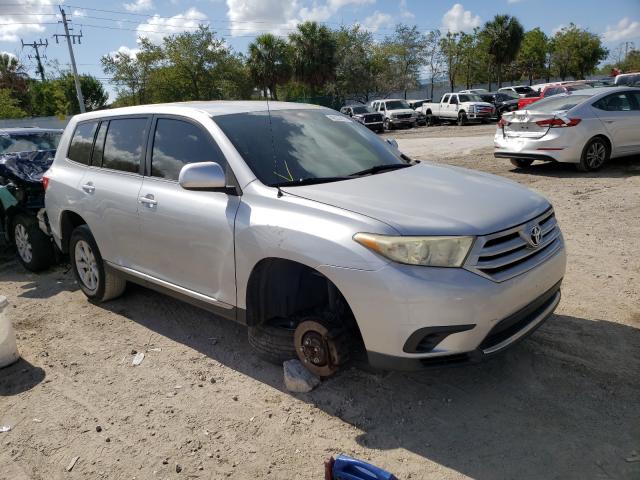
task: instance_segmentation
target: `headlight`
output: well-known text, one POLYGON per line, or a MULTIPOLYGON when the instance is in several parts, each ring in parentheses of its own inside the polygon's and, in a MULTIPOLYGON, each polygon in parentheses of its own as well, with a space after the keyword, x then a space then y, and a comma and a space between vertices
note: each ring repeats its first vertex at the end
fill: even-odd
POLYGON ((477 106, 474 105, 470 106, 469 111, 473 113, 475 113, 476 109, 476 107, 477 106))
POLYGON ((404 264, 440 267, 461 267, 474 241, 474 237, 468 236, 393 236, 365 233, 358 233, 353 236, 355 241, 375 252, 393 261, 404 264))

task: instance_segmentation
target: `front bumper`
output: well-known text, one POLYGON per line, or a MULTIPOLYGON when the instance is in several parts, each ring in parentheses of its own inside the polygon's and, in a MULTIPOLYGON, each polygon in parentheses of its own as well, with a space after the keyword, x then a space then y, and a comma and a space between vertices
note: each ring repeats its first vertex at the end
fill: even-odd
POLYGON ((389 121, 391 125, 396 126, 415 126, 416 122, 416 118, 399 119, 397 118, 390 118, 389 121))
POLYGON ((383 122, 373 122, 369 123, 363 123, 363 125, 370 129, 375 131, 382 130, 383 128, 383 122))
POLYGON ((336 284, 347 300, 356 318, 371 364, 385 369, 410 370, 434 364, 475 361, 500 352, 530 333, 552 313, 560 299, 559 285, 565 273, 566 255, 563 242, 561 248, 542 264, 514 278, 498 283, 463 269, 418 267, 390 263, 378 271, 365 271, 325 266, 320 270, 336 284), (440 329, 453 328, 453 333, 448 334, 426 353, 413 353, 407 350, 407 342, 417 331, 427 328, 440 329), (516 327, 508 332, 505 338, 491 336, 508 321, 515 322, 516 327), (542 299, 550 303, 537 304, 542 299))

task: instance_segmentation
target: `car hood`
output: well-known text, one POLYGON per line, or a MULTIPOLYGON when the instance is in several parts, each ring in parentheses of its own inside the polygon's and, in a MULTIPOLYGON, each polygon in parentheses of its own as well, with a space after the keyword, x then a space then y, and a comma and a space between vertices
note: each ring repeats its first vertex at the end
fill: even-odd
POLYGON ((493 109, 493 104, 488 102, 477 102, 473 101, 475 102, 462 102, 475 106, 481 106, 492 107, 493 109))
POLYGON ((343 181, 307 186, 281 188, 287 193, 368 216, 385 223, 404 235, 481 235, 496 232, 525 222, 547 210, 550 205, 544 197, 513 182, 497 176, 460 168, 424 162, 411 167, 343 181))
POLYGON ((415 110, 411 109, 398 109, 394 110, 388 110, 389 113, 394 114, 404 114, 408 113, 415 114, 416 112, 415 110))

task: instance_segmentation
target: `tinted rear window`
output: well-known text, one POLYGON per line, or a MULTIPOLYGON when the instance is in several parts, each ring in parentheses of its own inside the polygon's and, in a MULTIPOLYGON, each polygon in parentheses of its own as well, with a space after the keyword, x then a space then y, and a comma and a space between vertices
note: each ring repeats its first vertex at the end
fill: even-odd
POLYGON ((146 136, 146 132, 147 118, 131 118, 129 119, 115 119, 110 121, 106 136, 104 148, 102 167, 127 172, 138 173, 144 153, 144 143, 146 136))
POLYGON ((572 108, 590 98, 590 96, 573 94, 573 95, 558 94, 551 97, 542 99, 525 107, 526 110, 538 111, 548 113, 559 111, 566 111, 572 108))
POLYGON ((85 165, 89 165, 94 136, 98 122, 91 122, 81 123, 77 125, 71 141, 67 156, 71 160, 85 165))

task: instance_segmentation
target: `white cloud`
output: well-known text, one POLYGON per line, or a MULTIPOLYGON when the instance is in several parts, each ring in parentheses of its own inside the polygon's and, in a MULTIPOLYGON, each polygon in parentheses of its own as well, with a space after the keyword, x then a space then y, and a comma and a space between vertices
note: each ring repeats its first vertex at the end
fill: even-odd
POLYGON ((131 3, 126 3, 122 5, 127 11, 132 12, 139 12, 151 10, 153 8, 153 4, 152 0, 135 0, 131 3))
POLYGON ((7 10, 11 12, 10 14, 3 14, 0 8, 0 24, 2 24, 0 31, 0 41, 5 42, 18 42, 20 37, 33 33, 41 33, 45 31, 45 26, 39 24, 44 23, 55 22, 55 17, 42 15, 45 13, 56 13, 55 4, 55 0, 34 0, 30 2, 14 3, 7 10))
POLYGON ((0 51, 0 55, 9 55, 7 56, 15 58, 17 59, 17 56, 14 54, 10 52, 6 51, 0 51))
POLYGON ((108 54, 112 57, 115 57, 118 53, 123 55, 127 55, 136 58, 137 54, 141 51, 137 48, 131 48, 123 45, 119 47, 117 51, 113 51, 108 54))
POLYGON ((139 38, 148 38, 151 42, 160 43, 164 37, 187 31, 193 32, 201 23, 208 23, 207 16, 193 7, 185 12, 171 17, 161 17, 156 14, 145 22, 137 26, 137 33, 139 38))
POLYGON ((86 17, 87 15, 87 14, 86 10, 79 9, 75 9, 72 13, 72 17, 86 17))
POLYGON ((602 36, 605 42, 620 42, 640 38, 640 21, 633 21, 628 17, 624 17, 613 27, 608 25, 602 36))
POLYGON ((391 25, 393 21, 393 17, 391 15, 377 11, 376 10, 373 14, 367 17, 363 20, 362 25, 365 29, 375 33, 379 28, 386 26, 391 25))
POLYGON ((476 15, 474 16, 470 10, 465 10, 462 4, 457 3, 448 11, 444 15, 442 19, 442 28, 444 31, 455 32, 466 32, 470 31, 474 28, 480 26, 481 22, 480 16, 476 15))
POLYGON ((515 4, 520 2, 523 0, 507 0, 507 3, 510 4, 515 4))
POLYGON ((411 19, 415 18, 415 16, 407 7, 406 0, 400 0, 399 4, 400 12, 400 16, 405 19, 411 19))
POLYGON ((284 34, 295 28, 298 23, 309 20, 322 22, 327 20, 337 13, 340 9, 351 6, 356 7, 373 4, 376 0, 336 0, 314 1, 312 6, 301 6, 298 0, 226 0, 227 6, 227 17, 231 22, 230 29, 232 35, 236 36, 268 31, 277 34, 284 34))

